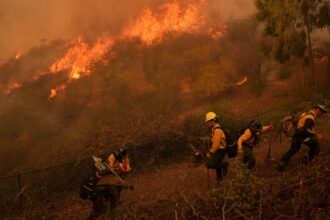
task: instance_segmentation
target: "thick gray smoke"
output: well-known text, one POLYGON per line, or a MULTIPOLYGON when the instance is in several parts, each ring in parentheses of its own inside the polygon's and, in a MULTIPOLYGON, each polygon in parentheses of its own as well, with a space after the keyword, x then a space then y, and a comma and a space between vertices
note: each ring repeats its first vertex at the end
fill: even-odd
MULTIPOLYGON (((136 17, 143 7, 156 5, 165 2, 164 0, 126 0, 124 1, 110 0, 16 0, 0 0, 0 62, 9 56, 13 56, 18 51, 25 51, 45 41, 51 41, 57 39, 70 39, 80 34, 89 36, 98 35, 105 32, 112 33, 118 31, 125 23, 130 22, 136 17)), ((208 13, 212 16, 224 19, 244 17, 254 11, 253 0, 206 0, 207 8, 208 13)))

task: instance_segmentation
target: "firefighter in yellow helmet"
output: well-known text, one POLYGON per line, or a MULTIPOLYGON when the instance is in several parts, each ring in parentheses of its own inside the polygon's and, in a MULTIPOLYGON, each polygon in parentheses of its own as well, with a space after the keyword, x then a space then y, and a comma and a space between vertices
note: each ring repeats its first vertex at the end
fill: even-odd
POLYGON ((253 147, 259 143, 260 137, 261 134, 272 129, 273 127, 272 125, 262 126, 261 122, 257 120, 251 120, 249 124, 245 129, 243 129, 242 135, 238 138, 237 145, 237 150, 240 155, 242 155, 242 159, 243 163, 247 166, 248 169, 252 169, 255 166, 256 162, 253 152, 253 147))
POLYGON ((322 137, 314 131, 315 122, 316 118, 321 116, 322 114, 326 113, 326 106, 321 104, 317 104, 311 111, 303 113, 299 116, 296 129, 293 137, 292 137, 290 149, 283 155, 279 164, 278 169, 279 171, 283 171, 287 165, 293 155, 294 155, 298 152, 302 144, 308 145, 309 149, 308 156, 304 158, 303 164, 307 164, 317 156, 319 152, 319 139, 322 137))
POLYGON ((227 173, 228 166, 228 162, 223 161, 226 155, 226 139, 225 134, 220 125, 218 119, 220 118, 213 112, 208 112, 206 115, 205 121, 212 130, 211 145, 211 147, 207 155, 206 167, 209 169, 215 169, 216 171, 217 181, 221 181, 223 177, 224 174, 227 173))

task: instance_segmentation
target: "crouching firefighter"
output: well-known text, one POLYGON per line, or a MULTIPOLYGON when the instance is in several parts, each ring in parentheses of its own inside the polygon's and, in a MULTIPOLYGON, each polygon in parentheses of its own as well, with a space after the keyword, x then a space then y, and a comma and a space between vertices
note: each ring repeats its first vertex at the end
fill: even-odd
POLYGON ((253 150, 254 146, 258 144, 260 139, 261 134, 268 131, 272 129, 273 127, 272 125, 262 126, 261 122, 256 120, 252 120, 247 127, 243 129, 239 138, 238 137, 237 146, 237 150, 239 155, 242 155, 242 162, 246 165, 248 169, 252 169, 255 166, 256 162, 253 152, 253 150))
POLYGON ((225 134, 220 125, 218 121, 219 117, 213 112, 207 112, 205 121, 212 130, 211 147, 208 153, 207 154, 206 167, 209 169, 215 169, 216 171, 216 175, 217 181, 221 181, 223 177, 227 172, 228 168, 228 163, 229 162, 223 161, 225 157, 227 152, 226 149, 226 139, 225 134))
POLYGON ((129 159, 128 155, 127 150, 126 148, 121 148, 114 151, 114 152, 110 154, 106 160, 106 161, 111 169, 117 173, 117 174, 122 176, 130 172, 131 172, 130 162, 129 159))
POLYGON ((92 201, 93 205, 92 211, 88 219, 97 219, 100 215, 108 213, 112 214, 112 212, 116 206, 120 204, 120 194, 123 189, 129 189, 133 190, 134 186, 125 182, 125 180, 112 169, 110 167, 107 162, 98 157, 92 156, 95 163, 95 169, 93 173, 85 180, 81 186, 80 191, 80 197, 84 199, 88 199, 92 201))
POLYGON ((311 161, 318 155, 319 151, 319 140, 321 137, 321 135, 315 133, 314 129, 315 123, 316 118, 321 116, 322 114, 326 112, 326 105, 317 104, 311 111, 303 113, 298 117, 296 124, 296 128, 294 134, 292 138, 290 149, 283 155, 279 164, 278 169, 279 171, 283 171, 287 165, 293 155, 294 155, 298 152, 302 144, 308 145, 309 149, 308 156, 305 157, 303 161, 304 164, 308 164, 311 161))

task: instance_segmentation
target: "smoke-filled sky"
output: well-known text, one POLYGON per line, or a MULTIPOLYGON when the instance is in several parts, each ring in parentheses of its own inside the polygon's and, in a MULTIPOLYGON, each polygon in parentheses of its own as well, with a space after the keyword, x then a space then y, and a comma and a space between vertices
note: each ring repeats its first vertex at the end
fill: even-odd
MULTIPOLYGON (((89 36, 96 36, 106 32, 113 33, 121 29, 122 26, 134 20, 134 19, 144 7, 155 6, 160 3, 164 3, 166 0, 127 0, 123 1, 113 0, 0 0, 0 63, 8 57, 13 55, 18 51, 24 52, 34 46, 38 45, 42 42, 58 39, 70 39, 78 35, 83 34, 89 36)), ((253 0, 206 0, 207 12, 213 17, 217 16, 222 19, 239 18, 244 17, 255 11, 254 7, 253 0)))

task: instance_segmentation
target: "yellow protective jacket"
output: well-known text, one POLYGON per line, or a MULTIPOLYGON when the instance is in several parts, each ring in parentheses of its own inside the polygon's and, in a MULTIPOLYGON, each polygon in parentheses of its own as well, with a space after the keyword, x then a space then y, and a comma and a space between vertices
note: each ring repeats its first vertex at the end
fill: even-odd
POLYGON ((116 170, 120 169, 120 168, 124 170, 122 171, 129 172, 131 171, 131 169, 130 163, 128 155, 122 158, 122 161, 119 161, 116 157, 114 153, 113 153, 109 155, 108 159, 108 163, 111 169, 116 170))
POLYGON ((314 111, 312 110, 313 111, 303 113, 300 115, 297 124, 297 129, 304 130, 308 132, 309 134, 314 135, 315 135, 314 127, 315 123, 316 115, 314 111))
MULTIPOLYGON (((243 143, 245 143, 250 146, 257 144, 255 138, 258 138, 256 137, 254 137, 250 128, 247 128, 244 132, 239 138, 237 143, 238 147, 238 152, 241 153, 243 152, 243 143)), ((264 133, 271 129, 271 126, 269 125, 267 126, 263 126, 261 130, 254 135, 257 135, 259 137, 262 134, 260 133, 264 133)))
POLYGON ((221 128, 219 124, 216 124, 212 129, 212 136, 211 141, 212 145, 211 146, 210 153, 214 153, 219 149, 225 149, 226 147, 226 139, 224 131, 221 128))

